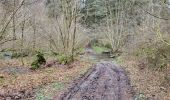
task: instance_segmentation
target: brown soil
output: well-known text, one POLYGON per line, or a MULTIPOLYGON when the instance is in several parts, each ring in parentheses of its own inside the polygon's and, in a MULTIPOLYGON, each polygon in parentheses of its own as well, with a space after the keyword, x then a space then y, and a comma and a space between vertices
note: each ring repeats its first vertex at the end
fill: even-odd
POLYGON ((109 62, 104 62, 96 64, 94 68, 87 72, 84 76, 80 78, 76 81, 74 83, 67 91, 59 96, 53 99, 56 100, 133 100, 133 92, 128 78, 124 70, 117 66, 109 62))

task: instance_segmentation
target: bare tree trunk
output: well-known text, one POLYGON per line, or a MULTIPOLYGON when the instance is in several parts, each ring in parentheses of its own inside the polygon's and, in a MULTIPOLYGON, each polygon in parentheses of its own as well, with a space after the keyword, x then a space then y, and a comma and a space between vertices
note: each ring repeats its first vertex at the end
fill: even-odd
POLYGON ((25 23, 25 17, 23 23, 22 21, 21 30, 22 34, 21 35, 21 50, 20 48, 21 52, 21 55, 22 53, 21 58, 22 65, 24 65, 23 55, 24 57, 23 52, 23 48, 24 44, 23 46, 24 42, 24 35, 25 23))
POLYGON ((13 52, 14 54, 15 45, 16 33, 15 34, 16 30, 15 23, 16 18, 15 20, 15 14, 16 2, 17 1, 13 0, 13 13, 12 17, 13 15, 12 21, 13 19, 13 42, 12 49, 13 47, 13 52))
POLYGON ((73 38, 72 51, 72 60, 74 60, 74 56, 75 46, 76 37, 77 25, 77 15, 76 17, 77 11, 77 4, 76 2, 75 12, 72 13, 76 13, 74 15, 74 22, 75 26, 74 27, 73 38))
MULTIPOLYGON (((5 43, 5 42, 12 41, 13 39, 5 40, 5 41, 2 41, 5 38, 4 35, 5 34, 8 27, 13 20, 14 17, 15 17, 16 13, 20 10, 21 7, 24 5, 24 2, 25 0, 22 0, 21 3, 17 8, 15 8, 15 10, 13 10, 12 14, 10 15, 9 20, 7 20, 7 22, 5 22, 5 25, 3 26, 2 29, 0 30, 0 41, 1 42, 0 45, 5 43)), ((15 32, 12 32, 15 33, 15 32)), ((15 21, 15 20, 14 20, 15 21)), ((13 30, 14 31, 14 30, 13 30)))
POLYGON ((36 24, 33 28, 33 50, 37 49, 36 48, 36 24))

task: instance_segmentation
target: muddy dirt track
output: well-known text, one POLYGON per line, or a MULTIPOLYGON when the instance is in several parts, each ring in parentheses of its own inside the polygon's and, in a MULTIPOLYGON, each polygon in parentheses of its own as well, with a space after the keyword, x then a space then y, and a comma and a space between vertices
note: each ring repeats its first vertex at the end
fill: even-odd
POLYGON ((117 66, 109 62, 103 62, 95 65, 93 69, 92 69, 79 79, 80 80, 75 81, 73 85, 64 93, 58 97, 53 100, 133 100, 133 95, 132 88, 131 88, 129 80, 124 70, 117 66))

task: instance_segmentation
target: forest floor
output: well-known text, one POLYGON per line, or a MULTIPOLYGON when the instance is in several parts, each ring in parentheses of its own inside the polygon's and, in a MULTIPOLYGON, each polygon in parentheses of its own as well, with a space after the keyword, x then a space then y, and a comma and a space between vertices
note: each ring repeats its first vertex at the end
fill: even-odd
POLYGON ((131 81, 131 86, 132 84, 135 94, 135 100, 170 100, 170 70, 168 66, 167 69, 164 69, 160 71, 155 70, 151 68, 144 63, 138 61, 138 59, 132 56, 128 56, 126 55, 124 56, 120 56, 122 57, 118 58, 116 62, 123 67, 126 71, 131 81))
MULTIPOLYGON (((73 63, 69 65, 61 65, 57 63, 54 64, 50 67, 44 67, 37 70, 33 71, 29 69, 30 58, 25 59, 26 65, 22 66, 19 59, 14 59, 5 61, 0 59, 0 100, 61 100, 77 100, 81 99, 90 100, 151 100, 169 100, 170 95, 170 89, 167 87, 170 87, 164 79, 165 75, 163 71, 161 72, 157 71, 153 71, 147 68, 140 68, 136 60, 129 57, 124 58, 120 57, 115 60, 108 57, 108 55, 96 53, 93 49, 86 49, 86 53, 82 55, 73 63), (115 65, 117 63, 122 66, 115 65)), ((52 63, 55 61, 53 57, 47 60, 47 63, 52 63)))
MULTIPOLYGON (((8 61, 1 60, 0 63, 1 63, 0 68, 0 100, 51 100, 54 95, 58 93, 63 89, 67 87, 68 84, 72 82, 76 77, 78 77, 86 72, 87 72, 88 68, 89 70, 91 65, 89 62, 83 61, 78 60, 73 63, 69 65, 61 65, 57 63, 50 67, 44 67, 39 69, 35 71, 30 70, 30 66, 28 65, 23 66, 21 65, 19 60, 17 59, 14 59, 10 60, 6 60, 8 61)), ((51 63, 52 62, 50 58, 47 62, 51 63)))
MULTIPOLYGON (((61 65, 57 63, 54 64, 50 67, 44 67, 39 69, 35 71, 30 70, 29 62, 24 66, 21 65, 20 60, 16 59, 8 60, 7 61, 1 60, 0 73, 0 100, 50 100, 54 99, 59 100, 59 98, 62 100, 71 100, 67 98, 72 96, 73 100, 76 98, 92 100, 99 99, 103 100, 105 98, 109 100, 114 99, 132 100, 132 89, 130 85, 130 82, 124 70, 118 66, 114 65, 112 62, 113 59, 111 59, 106 55, 98 54, 91 49, 87 49, 85 54, 81 56, 78 60, 73 63, 69 65, 61 65), (77 87, 81 87, 80 91, 76 91, 77 87), (64 92, 65 91, 70 91, 70 93, 64 92), (96 64, 94 65, 92 69, 92 64, 96 64), (83 98, 88 96, 90 98, 83 98), (70 85, 71 82, 74 85, 70 85), (71 91, 70 89, 71 86, 71 91)), ((46 62, 53 63, 52 58, 51 58, 46 62)), ((28 58, 24 60, 29 61, 28 58)))

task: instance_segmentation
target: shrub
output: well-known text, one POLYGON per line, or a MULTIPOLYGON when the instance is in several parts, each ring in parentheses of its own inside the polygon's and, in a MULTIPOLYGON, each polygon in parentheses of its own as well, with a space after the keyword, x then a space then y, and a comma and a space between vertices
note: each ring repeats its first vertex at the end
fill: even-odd
POLYGON ((4 50, 0 52, 4 54, 3 56, 5 57, 8 56, 12 59, 13 58, 15 58, 26 57, 30 55, 34 55, 35 53, 35 52, 29 49, 23 49, 22 52, 20 50, 16 50, 4 49, 4 50))
POLYGON ((46 63, 46 61, 44 57, 44 54, 40 52, 37 52, 36 56, 36 60, 30 65, 32 66, 31 69, 33 70, 37 69, 42 65, 46 63))
POLYGON ((153 51, 151 55, 148 55, 147 60, 148 58, 148 62, 149 62, 151 66, 155 66, 155 67, 160 69, 161 67, 161 69, 167 66, 170 62, 170 46, 166 45, 161 45, 163 46, 158 46, 157 48, 152 50, 153 51))
POLYGON ((59 55, 57 52, 53 51, 51 51, 52 55, 56 56, 59 55))
POLYGON ((108 44, 105 44, 105 47, 109 49, 112 49, 112 45, 110 43, 106 43, 108 44))
POLYGON ((99 46, 100 45, 99 40, 95 39, 93 39, 93 41, 92 39, 90 43, 91 45, 92 46, 99 46))
POLYGON ((140 57, 145 56, 146 59, 149 66, 155 68, 159 70, 163 68, 167 67, 167 66, 170 62, 170 46, 162 43, 156 43, 154 44, 145 46, 144 48, 143 46, 141 51, 140 49, 138 53, 141 53, 137 55, 140 57))
POLYGON ((29 52, 25 51, 26 52, 15 52, 12 54, 12 58, 14 58, 25 57, 29 56, 29 52))
POLYGON ((81 55, 85 53, 85 48, 82 47, 80 48, 75 49, 76 55, 81 55))
POLYGON ((58 58, 58 62, 61 64, 64 64, 65 65, 70 63, 74 61, 73 60, 72 56, 63 54, 59 55, 58 54, 57 60, 58 58))

